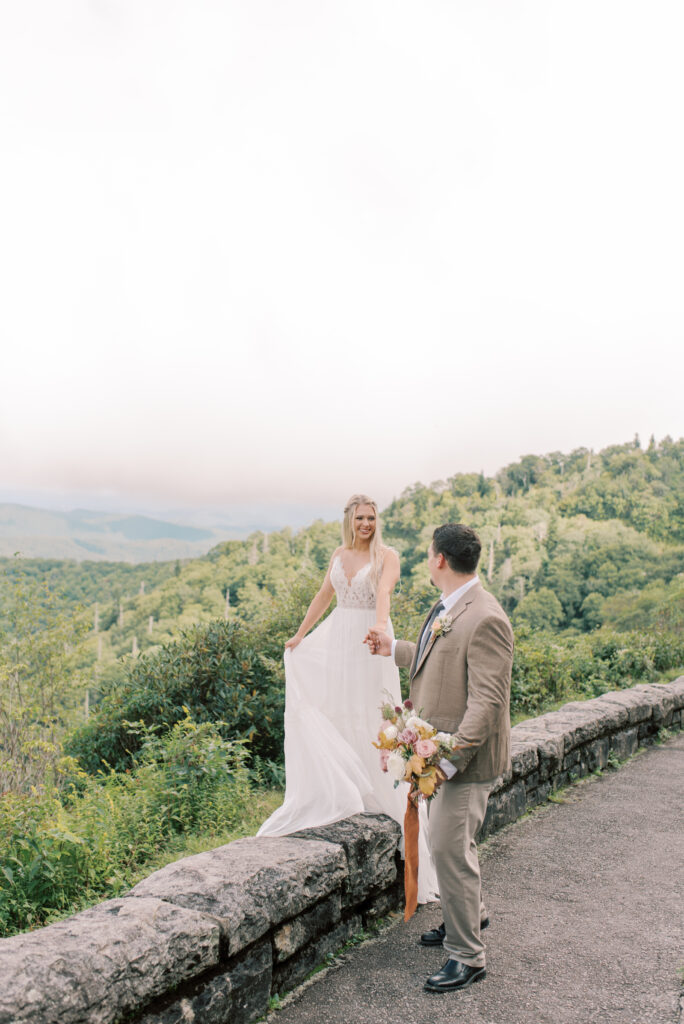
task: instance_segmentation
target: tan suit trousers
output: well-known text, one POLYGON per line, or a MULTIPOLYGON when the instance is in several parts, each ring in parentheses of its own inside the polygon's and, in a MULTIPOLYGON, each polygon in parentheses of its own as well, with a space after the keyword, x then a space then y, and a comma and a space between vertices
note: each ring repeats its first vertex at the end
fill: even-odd
POLYGON ((480 921, 486 914, 481 895, 480 871, 475 838, 484 820, 489 793, 494 783, 493 779, 482 782, 446 782, 440 788, 437 795, 429 806, 430 834, 430 848, 435 865, 446 932, 443 947, 450 957, 468 965, 485 966, 485 947, 480 934, 480 921))

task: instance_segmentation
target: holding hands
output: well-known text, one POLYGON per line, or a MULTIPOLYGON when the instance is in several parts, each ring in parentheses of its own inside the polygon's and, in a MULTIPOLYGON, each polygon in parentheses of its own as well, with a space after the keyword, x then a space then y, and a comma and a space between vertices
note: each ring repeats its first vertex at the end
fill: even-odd
POLYGON ((387 657, 391 655, 392 645, 392 641, 385 631, 375 626, 370 628, 363 642, 368 645, 369 650, 371 654, 377 654, 387 657))

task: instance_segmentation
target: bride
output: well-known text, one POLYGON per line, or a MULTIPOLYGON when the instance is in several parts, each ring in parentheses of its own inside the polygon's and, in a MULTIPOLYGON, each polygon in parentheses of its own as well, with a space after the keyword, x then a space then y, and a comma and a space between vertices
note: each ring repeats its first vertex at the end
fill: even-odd
MULTIPOLYGON (((372 745, 380 725, 380 706, 390 692, 396 704, 401 702, 398 670, 391 659, 374 658, 363 642, 369 627, 393 635, 389 616, 391 596, 400 574, 397 552, 382 544, 376 503, 365 494, 355 494, 349 500, 344 510, 341 545, 333 553, 326 576, 295 635, 286 642, 284 659, 286 680, 285 735, 286 792, 284 802, 259 829, 258 836, 283 836, 302 829, 328 824, 361 812, 384 813, 403 824, 408 789, 401 785, 395 789, 391 778, 381 771, 377 750, 372 745), (316 629, 309 633, 335 597, 338 606, 316 629)), ((427 845, 427 816, 424 803, 421 807, 419 862, 419 902, 436 899, 436 877, 427 845)))

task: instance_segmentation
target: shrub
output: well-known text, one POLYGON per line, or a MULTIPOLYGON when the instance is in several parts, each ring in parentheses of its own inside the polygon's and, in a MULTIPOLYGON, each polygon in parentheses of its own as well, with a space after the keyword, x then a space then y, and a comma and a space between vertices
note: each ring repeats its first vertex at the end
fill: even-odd
POLYGON ((66 744, 67 752, 75 756, 86 771, 92 774, 107 766, 119 771, 129 767, 142 744, 146 729, 167 730, 189 713, 196 722, 216 722, 224 739, 250 739, 252 752, 262 758, 279 760, 282 756, 284 689, 280 651, 275 659, 272 640, 238 622, 215 620, 184 631, 178 640, 166 644, 157 651, 129 662, 125 679, 105 693, 89 723, 75 732, 66 744))
POLYGON ((245 762, 244 744, 225 741, 214 723, 197 723, 186 717, 161 738, 149 732, 142 735, 139 755, 132 770, 84 780, 80 794, 74 790, 63 803, 55 790, 26 794, 6 794, 0 798, 0 935, 43 924, 50 913, 72 909, 86 891, 94 899, 126 890, 132 883, 134 872, 162 851, 172 849, 178 837, 192 833, 216 834, 236 826, 249 815, 253 795, 245 762))
POLYGON ((560 700, 578 696, 593 697, 612 689, 630 687, 636 683, 653 681, 663 672, 684 664, 684 640, 673 635, 660 633, 618 633, 602 632, 581 636, 561 636, 557 634, 534 633, 521 626, 516 632, 516 642, 512 678, 511 710, 513 714, 537 714, 560 700))

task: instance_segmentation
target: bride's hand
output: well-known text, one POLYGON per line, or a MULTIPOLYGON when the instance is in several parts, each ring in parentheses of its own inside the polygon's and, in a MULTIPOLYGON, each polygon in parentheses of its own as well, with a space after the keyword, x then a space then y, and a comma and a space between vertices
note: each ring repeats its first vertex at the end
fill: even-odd
POLYGON ((368 645, 370 653, 374 655, 391 656, 392 641, 384 631, 378 631, 376 627, 372 627, 362 642, 368 645))
POLYGON ((285 645, 285 650, 291 650, 295 648, 299 644, 303 638, 300 634, 295 634, 293 637, 286 641, 285 645))

